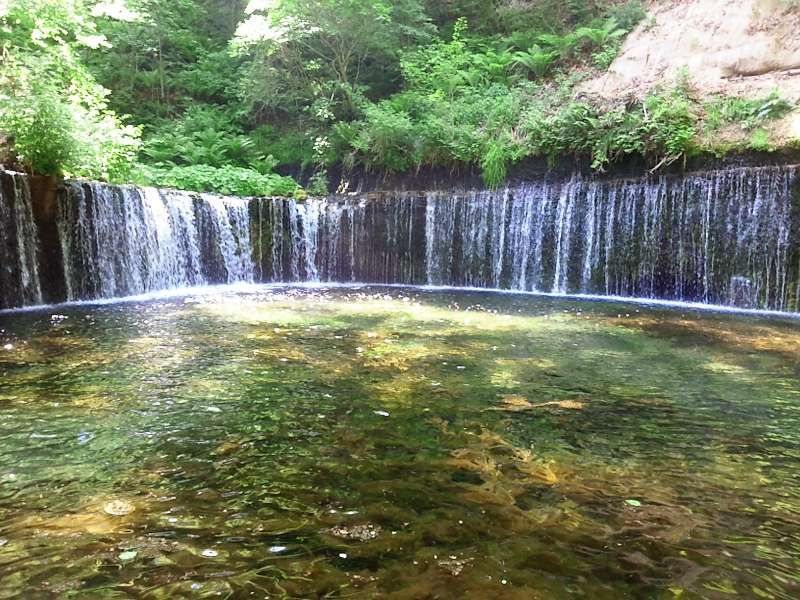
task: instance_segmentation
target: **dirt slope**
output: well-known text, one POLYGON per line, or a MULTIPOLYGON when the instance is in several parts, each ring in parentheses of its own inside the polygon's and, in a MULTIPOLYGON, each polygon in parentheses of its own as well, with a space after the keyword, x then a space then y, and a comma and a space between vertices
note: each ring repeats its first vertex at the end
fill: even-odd
POLYGON ((582 94, 617 100, 628 97, 642 97, 654 86, 671 83, 682 70, 687 71, 699 96, 719 94, 753 97, 761 97, 778 88, 783 98, 800 101, 800 0, 663 0, 649 2, 649 15, 626 40, 620 54, 606 74, 585 83, 580 90, 582 94))

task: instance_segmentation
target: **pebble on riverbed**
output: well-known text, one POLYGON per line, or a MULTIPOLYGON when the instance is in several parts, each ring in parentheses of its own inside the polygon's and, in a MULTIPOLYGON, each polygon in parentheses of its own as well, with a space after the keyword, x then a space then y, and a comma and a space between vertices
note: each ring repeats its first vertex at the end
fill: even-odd
POLYGON ((102 510, 107 514, 114 516, 125 516, 134 512, 136 507, 130 502, 123 500, 115 500, 105 503, 102 510))
POLYGON ((370 541, 375 539, 381 534, 381 527, 370 524, 361 524, 352 526, 336 526, 324 531, 335 537, 346 540, 362 542, 370 541))
POLYGON ((471 558, 459 559, 455 556, 450 556, 448 559, 439 561, 437 565, 454 576, 460 575, 466 566, 475 560, 471 558))

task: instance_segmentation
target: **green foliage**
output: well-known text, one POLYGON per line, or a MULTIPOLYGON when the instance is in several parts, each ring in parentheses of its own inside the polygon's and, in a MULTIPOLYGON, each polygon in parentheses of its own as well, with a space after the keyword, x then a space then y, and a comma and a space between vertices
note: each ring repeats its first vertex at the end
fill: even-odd
POLYGON ((212 105, 192 105, 177 122, 166 122, 148 138, 143 149, 143 154, 154 164, 192 165, 199 164, 221 167, 227 165, 246 167, 268 174, 275 165, 274 159, 257 152, 254 141, 248 137, 230 116, 224 110, 212 105))
POLYGON ((507 83, 508 73, 515 60, 514 55, 507 49, 490 47, 483 39, 468 39, 468 23, 462 18, 456 23, 452 38, 449 42, 439 41, 429 45, 419 47, 403 55, 400 62, 404 81, 407 89, 423 94, 438 94, 451 97, 456 95, 465 88, 500 82, 507 83))
POLYGON ((515 146, 507 139, 497 138, 486 141, 485 147, 483 155, 480 159, 480 163, 483 179, 487 186, 491 188, 497 188, 506 180, 510 164, 518 158, 518 154, 515 150, 515 146))
POLYGON ((582 39, 575 31, 564 35, 546 33, 538 36, 537 41, 551 52, 564 61, 568 61, 576 54, 582 43, 582 39))
POLYGON ((706 104, 706 128, 710 131, 714 131, 727 124, 738 124, 747 132, 755 129, 767 121, 780 118, 794 110, 797 106, 781 98, 777 90, 766 97, 758 99, 750 99, 738 97, 729 97, 719 98, 706 104))
POLYGON ((596 67, 602 71, 606 71, 617 57, 621 48, 621 44, 612 42, 604 47, 604 48, 592 54, 592 61, 595 67, 596 67))
POLYGON ((622 37, 629 33, 624 29, 620 28, 615 18, 609 18, 598 27, 591 27, 587 26, 579 28, 572 34, 579 39, 588 43, 591 47, 598 48, 602 48, 611 43, 615 43, 622 37))
POLYGON ((267 153, 275 158, 276 166, 297 166, 304 169, 314 164, 316 158, 314 145, 314 141, 311 135, 297 130, 281 130, 271 124, 263 124, 248 135, 253 140, 255 151, 261 154, 267 153))
POLYGON ((351 143, 354 149, 369 157, 371 163, 394 172, 408 170, 420 161, 419 150, 414 148, 418 135, 415 125, 409 114, 395 107, 390 100, 378 104, 366 106, 362 130, 352 138, 351 143))
POLYGON ((619 4, 612 4, 607 11, 607 17, 616 21, 621 29, 632 31, 648 15, 644 5, 641 0, 628 0, 627 2, 619 4))
POLYGON ((228 44, 247 0, 124 0, 129 14, 127 20, 103 19, 98 21, 98 27, 110 45, 86 55, 85 59, 100 82, 114 91, 111 100, 113 108, 122 113, 133 115, 140 123, 150 126, 162 119, 174 119, 193 103, 235 106, 238 101, 237 89, 240 78, 241 60, 228 52, 228 44))
POLYGON ((79 58, 79 48, 96 48, 106 42, 98 32, 85 4, 78 1, 66 3, 56 0, 11 0, 0 13, 0 131, 12 144, 11 151, 23 168, 35 173, 53 175, 63 174, 108 179, 120 179, 125 177, 138 147, 139 129, 127 126, 106 106, 107 91, 96 83, 79 58))
POLYGON ((262 174, 255 171, 231 166, 215 167, 208 165, 192 165, 190 166, 156 167, 141 166, 136 178, 138 183, 162 187, 170 187, 189 191, 212 192, 227 195, 250 196, 293 196, 300 190, 293 178, 270 174, 262 174))
POLYGON ((533 155, 545 155, 552 159, 561 155, 585 155, 591 157, 593 169, 603 170, 610 164, 625 156, 640 155, 647 157, 658 168, 694 152, 695 127, 696 119, 691 109, 691 103, 680 87, 668 93, 651 95, 642 103, 629 108, 623 107, 602 111, 588 104, 575 102, 554 113, 546 107, 536 106, 530 109, 525 116, 524 128, 533 155))
POLYGON ((497 7, 494 27, 505 33, 510 33, 516 31, 531 31, 563 34, 572 30, 577 26, 587 22, 597 15, 598 3, 591 0, 538 0, 531 2, 501 2, 495 3, 497 7))
POLYGON ((310 192, 326 193, 332 165, 402 172, 429 166, 449 167, 478 166, 488 186, 501 186, 513 164, 528 156, 589 158, 598 171, 627 156, 643 156, 655 168, 695 152, 699 130, 708 133, 735 122, 751 134, 748 147, 769 147, 769 136, 761 127, 795 108, 775 95, 757 100, 726 98, 699 106, 681 85, 625 106, 598 106, 576 99, 575 84, 595 68, 606 70, 617 56, 626 35, 647 15, 642 1, 558 0, 483 2, 476 0, 114 0, 10 0, 8 10, 0 0, 2 59, 0 71, 0 139, 12 137, 19 163, 39 172, 126 179, 137 158, 139 129, 126 126, 116 114, 129 114, 141 127, 143 141, 134 175, 151 184, 238 194, 303 194, 292 180, 273 174, 273 169, 311 175, 310 192))
POLYGON ((301 112, 322 98, 330 98, 330 109, 335 116, 347 118, 354 114, 365 91, 382 88, 397 75, 398 56, 404 47, 433 39, 434 29, 419 0, 284 0, 278 3, 253 3, 253 9, 237 29, 235 47, 252 60, 248 78, 255 84, 242 89, 242 93, 254 111, 267 115, 288 112, 301 112))
POLYGON ((539 45, 534 45, 526 51, 515 52, 513 60, 516 65, 525 69, 530 72, 537 78, 543 78, 547 76, 554 66, 558 57, 557 53, 552 51, 545 51, 539 45))
POLYGON ((770 142, 768 133, 762 129, 757 129, 752 132, 748 141, 748 145, 751 150, 758 151, 769 152, 774 150, 770 142))
POLYGON ((328 194, 329 188, 329 181, 326 173, 321 171, 314 174, 310 180, 306 190, 310 194, 318 196, 324 196, 328 194))
POLYGON ((697 133, 696 129, 697 117, 693 112, 692 104, 682 88, 678 87, 670 93, 661 95, 651 95, 645 100, 643 116, 643 135, 647 141, 644 150, 645 155, 654 156, 660 160, 660 164, 672 162, 695 151, 694 142, 697 133))

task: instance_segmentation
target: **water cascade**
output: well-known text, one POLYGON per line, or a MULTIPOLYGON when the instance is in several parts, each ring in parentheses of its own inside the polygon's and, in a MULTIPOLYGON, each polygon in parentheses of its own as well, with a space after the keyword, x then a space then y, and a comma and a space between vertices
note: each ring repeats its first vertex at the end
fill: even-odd
POLYGON ((152 291, 216 283, 252 282, 253 268, 251 257, 247 204, 245 200, 173 191, 89 183, 71 183, 60 197, 58 219, 68 300, 120 297, 152 291))
POLYGON ((574 178, 564 181, 537 181, 495 191, 409 193, 339 197, 299 203, 293 200, 259 200, 252 209, 257 278, 266 281, 347 281, 464 286, 545 292, 665 299, 787 311, 800 311, 800 209, 793 197, 797 167, 764 167, 731 169, 686 175, 620 180, 574 178))
POLYGON ((29 304, 37 304, 43 302, 38 268, 39 242, 33 211, 29 182, 25 176, 15 173, 0 173, 0 308, 29 304))
MULTIPOLYGON (((607 180, 579 177, 530 181, 494 191, 445 191, 369 193, 304 200, 227 198, 213 195, 82 182, 67 182, 58 195, 54 219, 56 254, 62 300, 109 298, 196 285, 242 282, 352 282, 455 286, 675 300, 800 313, 800 204, 796 199, 797 166, 780 166, 697 172, 686 175, 607 180)), ((54 273, 37 237, 36 207, 25 176, 3 173, 0 208, 0 308, 41 303, 40 273, 54 273)))

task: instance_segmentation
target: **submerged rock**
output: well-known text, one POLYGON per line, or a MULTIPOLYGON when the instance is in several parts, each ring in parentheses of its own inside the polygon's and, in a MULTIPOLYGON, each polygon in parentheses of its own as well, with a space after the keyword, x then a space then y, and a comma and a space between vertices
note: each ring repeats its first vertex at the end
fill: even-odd
POLYGON ((381 527, 371 524, 360 524, 352 526, 336 526, 326 530, 326 533, 338 538, 352 541, 365 542, 370 541, 375 539, 381 534, 381 527))
POLYGON ((438 561, 438 565, 453 576, 457 576, 461 574, 466 566, 475 560, 471 558, 459 559, 455 556, 451 556, 447 559, 438 561))
POLYGON ((515 412, 528 410, 533 408, 535 406, 523 396, 518 394, 510 394, 502 397, 503 406, 499 409, 510 412, 515 412))
POLYGON ((531 403, 528 399, 521 395, 517 394, 502 396, 502 406, 488 409, 507 412, 523 412, 541 408, 558 408, 568 410, 581 410, 585 408, 585 403, 575 400, 570 400, 552 401, 535 404, 531 403))
POLYGON ((125 516, 135 512, 135 506, 130 502, 123 500, 114 500, 104 504, 103 509, 104 513, 114 516, 125 516))

